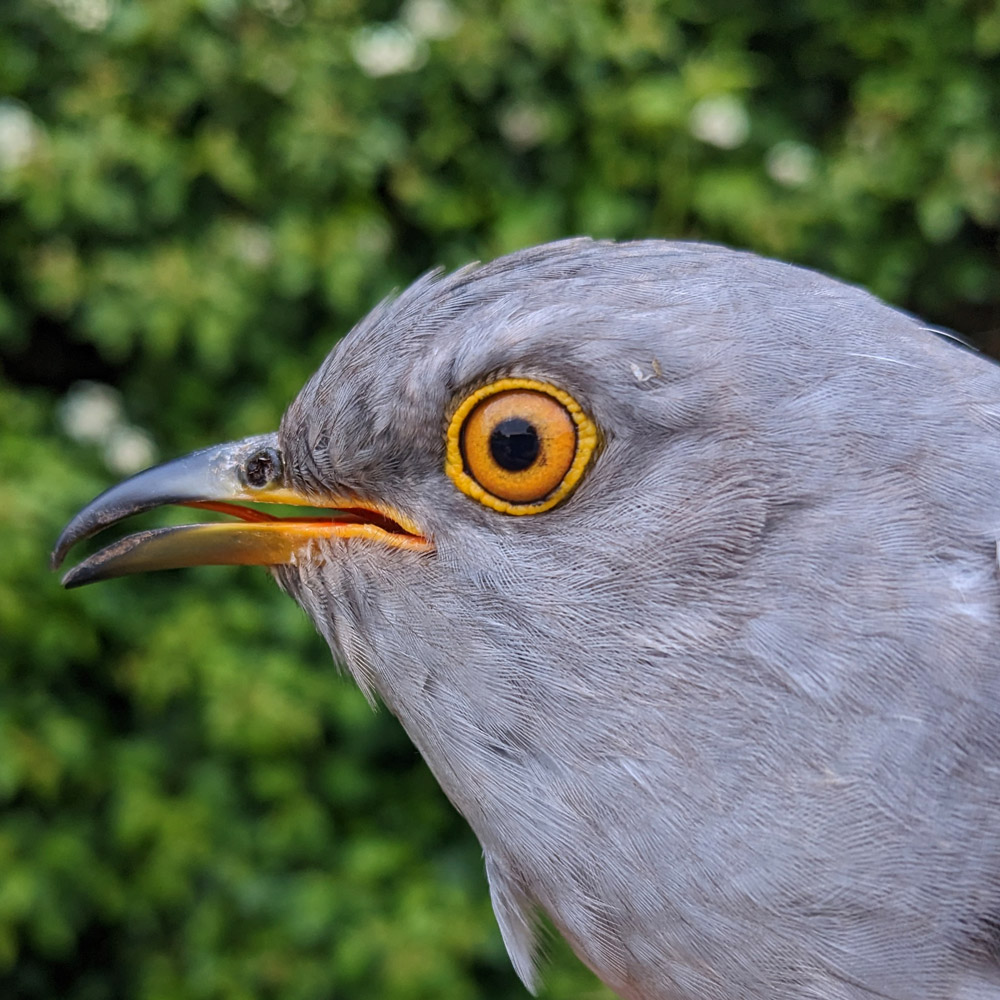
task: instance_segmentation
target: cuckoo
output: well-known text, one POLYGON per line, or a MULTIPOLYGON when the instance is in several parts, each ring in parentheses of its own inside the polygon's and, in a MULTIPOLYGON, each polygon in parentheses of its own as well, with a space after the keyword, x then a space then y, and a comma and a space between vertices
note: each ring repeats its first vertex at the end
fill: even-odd
POLYGON ((618 244, 575 240, 534 248, 447 275, 432 273, 377 308, 342 340, 289 407, 277 432, 205 449, 115 485, 73 518, 55 547, 57 564, 73 544, 130 515, 165 503, 209 507, 233 519, 142 532, 114 542, 67 573, 68 587, 145 570, 213 563, 262 564, 305 610, 358 684, 394 712, 482 846, 494 910, 517 974, 535 986, 537 918, 544 913, 603 982, 628 1000, 999 1000, 1000 975, 1000 368, 985 357, 858 289, 807 270, 714 246, 652 241, 618 244), (244 504, 283 504, 282 517, 244 504))

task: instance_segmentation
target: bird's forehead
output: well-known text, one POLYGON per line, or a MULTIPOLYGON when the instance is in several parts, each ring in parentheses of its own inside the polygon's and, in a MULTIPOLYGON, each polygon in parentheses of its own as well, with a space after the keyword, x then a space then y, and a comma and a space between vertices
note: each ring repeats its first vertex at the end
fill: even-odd
POLYGON ((339 429, 377 434, 415 420, 423 427, 432 413, 442 418, 455 394, 493 377, 512 373, 570 381, 569 389, 584 389, 615 375, 630 374, 636 364, 651 363, 653 351, 662 346, 665 309, 681 329, 687 315, 698 317, 699 339, 710 333, 712 316, 726 299, 724 283, 707 280, 722 251, 709 247, 634 244, 612 247, 587 241, 568 241, 524 252, 447 276, 427 275, 397 297, 374 310, 345 337, 291 406, 285 424, 306 425, 335 421, 339 429))

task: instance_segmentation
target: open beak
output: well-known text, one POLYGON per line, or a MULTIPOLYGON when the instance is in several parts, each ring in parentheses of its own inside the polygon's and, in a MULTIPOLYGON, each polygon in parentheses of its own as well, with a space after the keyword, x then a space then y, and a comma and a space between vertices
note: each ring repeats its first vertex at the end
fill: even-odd
POLYGON ((61 534, 52 553, 53 568, 59 567, 72 545, 127 517, 167 504, 199 507, 234 515, 239 521, 187 525, 141 532, 118 540, 77 565, 65 575, 62 582, 67 588, 143 571, 215 564, 276 565, 295 563, 320 539, 360 537, 374 539, 392 547, 429 551, 431 543, 408 518, 388 507, 347 498, 311 498, 287 484, 276 433, 207 448, 143 472, 105 491, 75 516, 61 534), (304 506, 329 511, 322 516, 280 517, 238 504, 242 502, 304 506))

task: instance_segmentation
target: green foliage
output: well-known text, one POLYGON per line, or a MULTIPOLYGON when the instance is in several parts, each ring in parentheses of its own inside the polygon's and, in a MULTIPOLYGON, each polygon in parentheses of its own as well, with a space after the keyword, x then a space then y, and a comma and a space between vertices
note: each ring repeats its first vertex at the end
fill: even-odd
MULTIPOLYGON (((487 903, 480 853, 395 724, 338 675, 301 613, 257 570, 198 569, 64 593, 44 562, 59 527, 80 504, 156 447, 163 455, 268 429, 338 336, 381 297, 433 265, 453 266, 559 236, 673 236, 726 241, 835 272, 932 319, 985 339, 1000 326, 1000 137, 1000 9, 995 2, 871 5, 845 0, 745 4, 734 0, 502 0, 409 0, 405 5, 349 0, 5 0, 0 6, 0 522, 0 995, 73 1000, 523 996, 508 967, 487 903), (86 379, 119 387, 122 397, 84 389, 92 427, 71 405, 86 379)), ((605 995, 559 945, 546 985, 551 998, 605 995)))

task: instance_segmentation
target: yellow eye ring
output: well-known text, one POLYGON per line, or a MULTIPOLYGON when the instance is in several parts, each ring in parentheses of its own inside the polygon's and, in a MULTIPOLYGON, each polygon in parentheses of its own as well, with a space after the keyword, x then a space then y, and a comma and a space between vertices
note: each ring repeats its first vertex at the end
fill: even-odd
POLYGON ((546 382, 522 378, 503 378, 473 391, 457 405, 447 428, 445 472, 462 492, 486 506, 505 514, 520 515, 544 512, 562 501, 579 481, 592 458, 599 439, 596 425, 570 394, 546 382))

